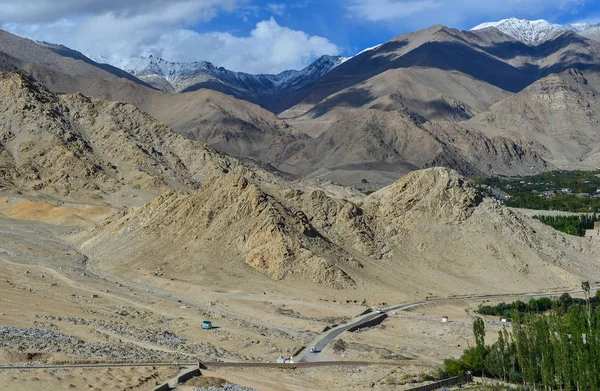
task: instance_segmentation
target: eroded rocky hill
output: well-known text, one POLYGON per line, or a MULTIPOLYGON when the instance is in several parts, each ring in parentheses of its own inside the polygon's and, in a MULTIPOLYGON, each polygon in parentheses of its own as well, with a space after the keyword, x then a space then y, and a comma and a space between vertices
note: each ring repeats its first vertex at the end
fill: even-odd
POLYGON ((454 171, 442 167, 412 172, 394 184, 355 202, 329 196, 321 191, 304 191, 287 186, 275 187, 262 185, 259 181, 233 174, 224 174, 207 182, 198 191, 169 193, 136 210, 129 210, 110 218, 96 228, 72 238, 104 268, 113 272, 132 270, 147 274, 160 270, 162 276, 197 281, 222 281, 223 286, 234 286, 263 275, 291 286, 318 286, 322 289, 349 289, 361 291, 388 290, 414 297, 425 294, 437 294, 529 291, 542 288, 572 286, 587 274, 596 272, 600 246, 584 239, 565 235, 482 197, 469 181, 454 171))

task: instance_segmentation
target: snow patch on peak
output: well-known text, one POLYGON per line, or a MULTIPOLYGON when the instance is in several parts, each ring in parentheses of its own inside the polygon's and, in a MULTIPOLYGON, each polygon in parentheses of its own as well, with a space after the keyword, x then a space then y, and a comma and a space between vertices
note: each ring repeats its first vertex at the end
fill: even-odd
POLYGON ((588 31, 594 29, 592 30, 600 29, 600 22, 591 23, 585 22, 578 22, 580 23, 575 23, 566 25, 564 26, 565 28, 573 31, 579 33, 588 31))
POLYGON ((139 78, 159 78, 164 79, 177 89, 184 90, 196 83, 206 81, 216 81, 239 91, 247 91, 255 93, 276 93, 284 90, 291 91, 296 90, 311 82, 320 78, 346 60, 344 57, 324 55, 300 71, 296 70, 289 70, 276 74, 260 74, 254 75, 241 72, 234 72, 205 61, 189 62, 190 63, 168 61, 151 55, 147 57, 136 57, 128 59, 113 60, 105 57, 95 57, 95 61, 112 65, 122 69, 139 78))
POLYGON ((470 30, 479 30, 493 27, 514 38, 530 45, 539 45, 547 40, 555 37, 560 33, 566 31, 573 31, 584 36, 591 37, 600 36, 600 22, 590 23, 583 22, 564 25, 556 24, 551 23, 545 20, 539 20, 531 21, 523 19, 510 18, 494 22, 486 22, 474 27, 470 30))
POLYGON ((553 37, 558 33, 565 30, 563 26, 551 23, 545 20, 539 20, 531 21, 523 19, 510 18, 494 22, 489 22, 483 23, 471 29, 472 30, 479 30, 492 27, 497 29, 510 36, 525 43, 536 45, 541 43, 553 37))

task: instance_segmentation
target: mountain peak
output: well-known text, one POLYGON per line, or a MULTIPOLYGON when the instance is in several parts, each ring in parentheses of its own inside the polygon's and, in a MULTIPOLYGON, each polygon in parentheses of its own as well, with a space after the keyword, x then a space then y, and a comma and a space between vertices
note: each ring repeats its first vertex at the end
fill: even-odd
POLYGON ((479 30, 487 28, 495 28, 508 35, 529 45, 538 45, 546 41, 555 37, 560 33, 566 31, 572 31, 588 37, 593 37, 600 29, 600 23, 577 23, 565 25, 555 24, 542 19, 533 21, 511 17, 513 18, 503 19, 499 21, 483 23, 472 28, 471 30, 479 30))
POLYGON ((166 84, 169 89, 177 91, 190 91, 202 87, 203 83, 215 83, 237 91, 248 91, 252 93, 276 93, 286 90, 296 90, 311 82, 319 79, 327 73, 348 59, 344 57, 337 56, 323 55, 302 70, 289 70, 276 74, 251 74, 229 70, 206 61, 180 62, 169 61, 153 55, 145 57, 137 57, 115 61, 99 58, 95 61, 102 62, 108 62, 143 80, 147 80, 150 83, 162 80, 156 87, 160 88, 166 84))
POLYGON ((531 21, 524 19, 518 19, 513 17, 495 22, 486 22, 474 27, 470 30, 479 30, 487 28, 495 28, 510 36, 527 44, 532 45, 538 45, 553 37, 559 32, 565 30, 564 26, 553 24, 543 19, 531 21))

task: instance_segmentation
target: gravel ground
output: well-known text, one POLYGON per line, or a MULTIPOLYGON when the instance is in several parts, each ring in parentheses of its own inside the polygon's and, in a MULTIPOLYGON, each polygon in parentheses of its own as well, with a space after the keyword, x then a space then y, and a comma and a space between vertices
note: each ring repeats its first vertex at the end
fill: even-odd
POLYGON ((11 327, 1 326, 0 331, 0 348, 8 348, 15 349, 21 352, 31 352, 60 353, 78 359, 130 360, 148 360, 165 361, 178 360, 183 361, 190 358, 185 355, 178 355, 165 352, 142 348, 134 344, 121 342, 117 343, 89 342, 51 330, 33 328, 11 327))
POLYGON ((187 354, 197 355, 215 360, 229 359, 244 360, 245 358, 238 354, 217 347, 209 343, 190 343, 184 338, 179 337, 171 331, 159 328, 140 328, 132 325, 127 322, 119 322, 111 320, 97 319, 86 319, 77 317, 63 316, 43 315, 37 317, 45 320, 57 322, 64 322, 77 325, 84 325, 91 326, 96 334, 100 335, 105 333, 118 335, 138 341, 171 350, 177 350, 187 354))

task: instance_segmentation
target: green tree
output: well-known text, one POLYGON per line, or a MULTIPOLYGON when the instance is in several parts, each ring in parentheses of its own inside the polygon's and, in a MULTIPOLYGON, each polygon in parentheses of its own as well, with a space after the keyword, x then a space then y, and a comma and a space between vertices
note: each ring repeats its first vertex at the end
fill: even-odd
POLYGON ((477 317, 473 324, 473 331, 476 345, 476 349, 478 361, 483 376, 485 375, 484 371, 485 349, 485 324, 482 318, 477 317))

